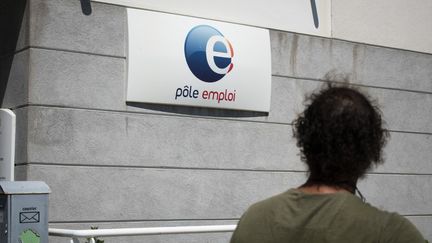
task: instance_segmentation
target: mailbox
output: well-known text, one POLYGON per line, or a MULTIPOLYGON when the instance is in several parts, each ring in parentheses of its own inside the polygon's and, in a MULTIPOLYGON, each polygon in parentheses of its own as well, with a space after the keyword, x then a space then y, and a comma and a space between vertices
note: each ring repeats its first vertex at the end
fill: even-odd
POLYGON ((50 191, 49 187, 44 182, 36 181, 0 181, 0 243, 48 243, 48 195, 50 191))

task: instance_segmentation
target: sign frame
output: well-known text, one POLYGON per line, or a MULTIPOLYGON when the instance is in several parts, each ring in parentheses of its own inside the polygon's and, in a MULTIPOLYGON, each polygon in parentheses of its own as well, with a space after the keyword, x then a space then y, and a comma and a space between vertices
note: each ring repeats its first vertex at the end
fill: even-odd
POLYGON ((128 9, 128 22, 127 91, 127 102, 131 102, 161 104, 250 111, 269 112, 271 100, 271 59, 270 36, 269 31, 265 29, 216 21, 135 9, 128 9), (230 64, 218 68, 215 61, 225 61, 230 60, 230 64), (221 77, 214 79, 207 77, 220 72, 221 77), (189 57, 195 58, 196 54, 198 59, 192 62, 189 57))

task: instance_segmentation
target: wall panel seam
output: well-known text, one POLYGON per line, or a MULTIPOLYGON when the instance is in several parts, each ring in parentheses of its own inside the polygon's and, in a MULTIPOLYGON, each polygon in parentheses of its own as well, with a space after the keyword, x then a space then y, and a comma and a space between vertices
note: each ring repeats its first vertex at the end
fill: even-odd
MULTIPOLYGON (((142 112, 138 111, 120 110, 116 110, 104 109, 81 107, 71 106, 64 106, 44 104, 36 104, 31 104, 20 105, 10 108, 12 110, 16 110, 25 108, 38 107, 42 108, 65 109, 85 111, 91 112, 89 111, 103 112, 113 114, 127 114, 141 116, 147 115, 154 116, 167 117, 188 118, 208 120, 226 121, 239 122, 246 122, 262 124, 292 126, 292 122, 283 122, 267 121, 251 120, 246 117, 242 117, 243 119, 232 117, 234 118, 230 118, 214 115, 216 116, 192 115, 186 115, 178 113, 173 112, 172 114, 168 113, 152 112, 146 111, 142 112)), ((400 130, 396 130, 388 129, 389 132, 394 133, 401 133, 423 135, 432 135, 432 132, 406 131, 400 130)), ((261 118, 264 116, 251 116, 248 118, 261 118)), ((242 112, 241 110, 237 112, 242 112)))
MULTIPOLYGON (((64 106, 44 104, 38 104, 32 103, 34 104, 29 104, 21 105, 10 108, 12 110, 16 110, 24 108, 37 107, 45 108, 64 109, 78 110, 83 111, 87 111, 104 112, 114 114, 146 115, 168 117, 191 118, 197 119, 210 120, 233 121, 247 122, 254 123, 274 125, 287 125, 291 126, 293 123, 276 122, 270 121, 262 121, 246 119, 249 117, 244 116, 240 116, 245 119, 236 118, 233 116, 226 116, 233 118, 228 118, 221 116, 216 116, 218 115, 213 116, 209 115, 210 116, 198 115, 186 115, 173 112, 173 114, 167 113, 151 112, 145 111, 145 112, 122 110, 117 110, 105 109, 93 108, 70 106, 64 106)), ((250 118, 258 118, 264 116, 250 116, 250 118)), ((248 111, 235 111, 240 113, 243 112, 250 112, 248 111)), ((228 110, 232 112, 235 110, 228 110)), ((178 107, 183 107, 182 105, 178 107)), ((195 108, 194 106, 190 108, 195 108)))
MULTIPOLYGON (((127 165, 113 165, 91 164, 77 164, 41 162, 25 162, 16 166, 32 166, 55 167, 67 167, 100 168, 134 169, 138 169, 163 170, 179 170, 202 171, 219 171, 242 172, 265 173, 307 173, 307 170, 295 170, 273 169, 259 169, 237 168, 226 168, 196 167, 184 166, 186 167, 170 166, 149 166, 127 165)), ((365 174, 368 175, 396 176, 432 176, 432 173, 426 173, 394 172, 369 172, 365 174)))
MULTIPOLYGON (((413 90, 407 89, 380 86, 368 85, 356 83, 347 83, 350 85, 368 88, 379 89, 389 90, 396 91, 407 92, 421 94, 425 94, 432 95, 432 91, 413 90)), ((272 77, 287 78, 299 80, 310 81, 325 83, 346 84, 345 82, 330 80, 319 79, 317 78, 299 77, 287 75, 273 74, 272 77)))
POLYGON ((107 54, 97 53, 82 51, 66 49, 54 48, 39 46, 30 46, 25 49, 47 50, 45 51, 55 51, 71 53, 88 55, 95 56, 106 57, 120 59, 126 60, 126 56, 111 55, 107 54))

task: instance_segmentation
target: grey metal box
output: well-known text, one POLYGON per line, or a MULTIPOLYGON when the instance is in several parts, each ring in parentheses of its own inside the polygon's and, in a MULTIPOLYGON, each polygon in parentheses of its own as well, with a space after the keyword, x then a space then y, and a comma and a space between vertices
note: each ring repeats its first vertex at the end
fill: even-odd
POLYGON ((48 243, 48 195, 50 191, 49 187, 44 182, 30 181, 0 181, 0 243, 48 243))

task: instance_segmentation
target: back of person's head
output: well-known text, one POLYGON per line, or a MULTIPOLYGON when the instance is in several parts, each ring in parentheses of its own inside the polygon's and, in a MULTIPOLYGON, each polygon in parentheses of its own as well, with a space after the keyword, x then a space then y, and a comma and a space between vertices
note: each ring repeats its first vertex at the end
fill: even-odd
POLYGON ((305 110, 293 123, 294 135, 297 140, 297 145, 301 151, 301 158, 309 166, 309 181, 330 185, 355 184, 358 178, 362 177, 372 166, 382 162, 382 150, 388 136, 387 130, 383 128, 381 113, 378 107, 371 102, 366 95, 355 89, 348 87, 337 87, 329 85, 317 93, 310 95, 305 110))

